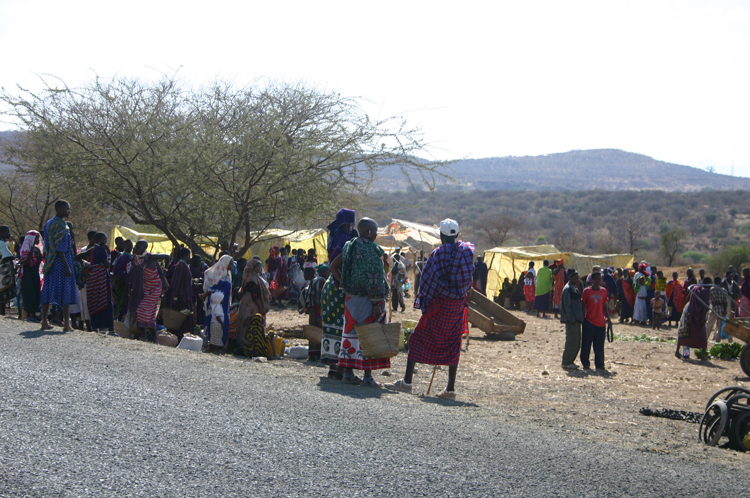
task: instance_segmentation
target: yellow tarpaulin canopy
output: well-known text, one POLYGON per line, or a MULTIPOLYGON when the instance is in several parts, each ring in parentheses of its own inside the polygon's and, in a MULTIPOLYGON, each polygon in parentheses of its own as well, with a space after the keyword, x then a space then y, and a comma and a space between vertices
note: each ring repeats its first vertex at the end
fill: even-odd
POLYGON ((501 283, 506 277, 510 279, 516 278, 524 271, 528 269, 528 263, 533 260, 537 269, 543 265, 543 261, 547 260, 551 263, 555 260, 562 258, 567 268, 575 268, 583 276, 589 273, 594 265, 605 267, 613 266, 617 268, 631 267, 634 260, 634 256, 626 254, 586 255, 570 252, 561 252, 552 245, 541 245, 539 246, 507 247, 497 247, 484 252, 484 260, 489 270, 487 288, 487 295, 493 297, 499 294, 501 283))
MULTIPOLYGON (((146 233, 138 232, 130 228, 117 225, 112 230, 112 235, 109 244, 114 245, 115 238, 119 236, 125 239, 130 239, 134 244, 139 240, 145 240, 150 243, 147 251, 156 254, 172 254, 173 250, 173 244, 165 234, 161 233, 146 233)), ((214 254, 215 248, 207 238, 206 243, 200 246, 209 254, 214 254)))
MULTIPOLYGON (((301 248, 307 251, 313 247, 316 251, 319 263, 327 262, 327 243, 328 235, 326 230, 322 229, 292 231, 281 229, 269 229, 263 233, 259 241, 252 245, 243 257, 249 259, 258 254, 264 262, 269 253, 269 249, 275 245, 283 246, 289 244, 295 249, 301 248)), ((149 242, 148 252, 157 253, 172 254, 173 245, 166 235, 159 233, 141 233, 126 227, 117 225, 112 229, 112 243, 117 236, 134 241, 145 240, 149 242)), ((208 244, 200 246, 209 254, 214 254, 215 248, 211 243, 210 238, 206 238, 208 244)))
POLYGON ((269 229, 263 233, 260 240, 253 244, 243 257, 249 259, 257 255, 264 261, 268 257, 270 248, 276 245, 282 247, 288 244, 294 249, 304 249, 307 253, 311 249, 315 249, 319 265, 328 261, 327 245, 328 241, 328 232, 324 229, 303 230, 293 231, 281 229, 269 229))

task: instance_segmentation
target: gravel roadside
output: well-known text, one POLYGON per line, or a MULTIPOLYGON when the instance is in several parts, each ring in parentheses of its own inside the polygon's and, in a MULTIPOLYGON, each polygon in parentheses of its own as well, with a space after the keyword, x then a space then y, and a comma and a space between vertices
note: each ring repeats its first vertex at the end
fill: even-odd
POLYGON ((736 478, 744 467, 725 461, 683 459, 660 452, 644 451, 580 435, 576 426, 550 428, 543 416, 538 423, 528 418, 517 421, 499 405, 479 402, 454 402, 343 385, 325 378, 325 369, 306 363, 287 360, 263 364, 84 333, 39 332, 11 319, 0 321, 0 425, 0 496, 348 496, 692 496, 743 495, 746 487, 736 478))

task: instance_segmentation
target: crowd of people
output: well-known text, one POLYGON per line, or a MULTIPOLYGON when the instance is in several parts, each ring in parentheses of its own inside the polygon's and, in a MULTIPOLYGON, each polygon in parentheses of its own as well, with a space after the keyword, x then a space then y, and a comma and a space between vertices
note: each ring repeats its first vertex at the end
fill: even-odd
POLYGON ((730 312, 740 317, 750 317, 750 268, 742 269, 743 280, 741 284, 735 280, 736 272, 731 265, 723 276, 707 277, 703 268, 697 277, 692 269, 687 269, 685 279, 681 281, 677 272, 673 272, 669 281, 657 267, 646 262, 634 263, 632 269, 594 266, 591 272, 583 278, 573 269, 567 269, 561 259, 553 262, 544 261, 542 268, 535 270, 535 262, 530 262, 528 270, 522 273, 519 280, 506 278, 496 301, 518 307, 524 306, 527 313, 543 317, 552 312, 566 325, 566 344, 561 366, 566 369, 576 369, 575 360, 579 353, 583 369, 590 368, 589 356, 592 345, 595 353, 595 368, 604 369, 604 346, 606 327, 611 326, 612 317, 619 316, 618 322, 651 327, 656 330, 674 325, 678 327, 678 348, 675 354, 678 358, 689 359, 690 348, 701 349, 704 360, 709 339, 713 342, 732 339, 723 332, 723 324, 730 312))
MULTIPOLYGON (((455 397, 455 381, 463 334, 468 333, 466 301, 470 288, 486 293, 488 270, 480 255, 474 263, 474 245, 458 240, 459 224, 449 218, 440 223, 441 245, 428 256, 415 252, 414 265, 398 250, 389 255, 376 243, 377 222, 366 217, 357 221, 354 210, 341 209, 328 228, 327 264, 318 264, 316 251, 273 246, 264 262, 257 256, 247 260, 227 251, 219 252, 210 266, 187 248, 179 246, 173 255, 149 253, 149 242, 117 238, 111 250, 106 233, 88 232, 88 245, 78 250, 73 225, 65 220, 70 214, 70 205, 62 199, 55 204, 56 215, 45 224, 44 232, 28 231, 14 255, 7 245, 12 236, 8 227, 0 225, 0 313, 5 313, 6 302, 16 299, 25 320, 40 322, 43 330, 62 325, 64 331, 79 329, 116 335, 116 322, 139 339, 157 342, 165 327, 159 313, 178 312, 186 316, 181 325, 168 328, 177 340, 202 335, 208 351, 274 359, 279 356, 275 334, 267 328, 266 317, 272 305, 282 309, 293 303, 308 317, 308 324, 323 330, 321 344, 310 344, 309 357, 329 365, 328 377, 350 384, 381 388, 371 373, 375 370, 391 368, 390 360, 364 357, 356 327, 386 321, 389 299, 392 312, 405 311, 404 296, 408 291, 407 264, 414 270, 414 307, 423 313, 410 339, 405 377, 384 387, 409 393, 416 363, 449 366, 449 383, 439 397, 455 397)), ((584 278, 560 259, 536 269, 533 261, 518 280, 505 279, 496 301, 516 307, 525 305, 525 312, 542 317, 554 313, 566 326, 566 338, 561 367, 575 370, 577 356, 585 369, 590 368, 590 353, 593 346, 595 369, 604 369, 605 332, 617 315, 620 323, 678 326, 677 358, 689 358, 690 348, 705 349, 715 327, 713 342, 727 339, 721 327, 729 312, 750 317, 750 268, 743 269, 743 283, 736 282, 733 267, 722 277, 708 278, 701 269, 697 278, 691 268, 682 282, 676 272, 668 282, 662 271, 644 261, 622 269, 594 267, 584 278)))

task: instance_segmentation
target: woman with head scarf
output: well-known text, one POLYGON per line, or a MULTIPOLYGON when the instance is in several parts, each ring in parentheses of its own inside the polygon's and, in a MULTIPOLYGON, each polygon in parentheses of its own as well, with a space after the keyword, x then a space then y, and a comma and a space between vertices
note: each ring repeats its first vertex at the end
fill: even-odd
POLYGON ((205 332, 214 351, 218 351, 222 350, 227 346, 227 342, 230 322, 229 309, 231 298, 232 281, 231 272, 234 267, 234 259, 229 255, 224 255, 211 267, 205 271, 203 287, 204 293, 204 300, 206 304, 204 325, 205 323, 205 332), (222 335, 217 334, 215 327, 213 331, 211 325, 214 322, 213 317, 219 311, 224 311, 220 321, 222 335), (212 306, 211 294, 221 292, 221 297, 220 306, 212 306))
POLYGON ((266 331, 266 315, 270 308, 270 302, 271 296, 267 284, 262 276, 263 266, 260 260, 252 259, 243 271, 242 284, 240 291, 240 300, 236 326, 235 340, 242 354, 249 357, 268 357, 269 343, 273 349, 273 357, 277 356, 275 349, 275 341, 270 341, 266 331))
POLYGON ((646 324, 648 321, 648 307, 647 303, 648 295, 648 291, 651 281, 647 274, 647 265, 641 263, 634 278, 634 290, 636 298, 634 308, 634 313, 633 320, 642 324, 646 324))
POLYGON ((28 316, 27 320, 37 322, 36 313, 40 311, 41 290, 40 267, 43 255, 43 247, 40 233, 34 230, 30 230, 25 236, 20 251, 20 260, 22 264, 21 287, 21 292, 23 309, 28 316))
MULTIPOLYGON (((330 365, 328 377, 341 380, 343 376, 338 370, 338 360, 341 347, 344 322, 345 304, 345 294, 339 287, 339 281, 331 274, 323 287, 321 302, 321 314, 323 333, 323 338, 321 346, 321 361, 330 365)), ((358 235, 354 225, 356 218, 354 210, 342 209, 337 212, 336 219, 327 227, 329 232, 328 255, 328 260, 332 261, 343 252, 343 249, 347 242, 358 235)))

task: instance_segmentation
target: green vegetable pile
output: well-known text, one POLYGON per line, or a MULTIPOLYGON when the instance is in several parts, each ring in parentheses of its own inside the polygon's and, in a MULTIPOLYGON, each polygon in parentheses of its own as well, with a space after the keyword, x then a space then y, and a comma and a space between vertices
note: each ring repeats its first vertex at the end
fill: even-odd
MULTIPOLYGON (((708 352, 711 357, 727 360, 736 359, 740 356, 743 346, 737 342, 731 342, 727 343, 716 343, 708 352)), ((695 349, 695 354, 699 359, 703 351, 702 349, 695 349)))
POLYGON ((645 333, 639 335, 632 335, 632 336, 621 334, 615 334, 615 340, 637 342, 649 342, 676 343, 676 339, 666 339, 655 336, 649 336, 645 333))

